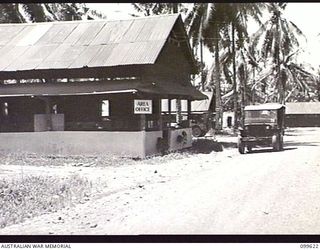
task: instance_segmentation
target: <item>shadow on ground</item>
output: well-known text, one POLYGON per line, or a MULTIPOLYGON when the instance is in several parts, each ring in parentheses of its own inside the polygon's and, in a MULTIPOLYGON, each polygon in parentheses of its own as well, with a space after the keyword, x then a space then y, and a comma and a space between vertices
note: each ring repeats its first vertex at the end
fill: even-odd
POLYGON ((223 151, 223 147, 222 143, 215 141, 211 139, 202 138, 194 141, 191 148, 187 151, 194 153, 201 153, 208 154, 214 151, 215 152, 219 152, 223 151))
POLYGON ((220 144, 225 148, 237 148, 237 143, 235 142, 217 142, 220 144))
POLYGON ((320 145, 315 143, 317 142, 300 142, 292 141, 289 141, 285 142, 285 145, 288 146, 318 146, 320 145))
MULTIPOLYGON (((237 148, 237 143, 235 142, 231 142, 215 141, 211 139, 201 138, 199 138, 193 142, 192 148, 187 149, 188 152, 193 153, 201 153, 208 154, 214 151, 215 152, 219 152, 223 151, 223 148, 237 148)), ((285 142, 285 146, 283 151, 291 150, 295 150, 299 146, 319 146, 318 144, 310 142, 302 142, 288 141, 290 142, 285 142)), ((260 147, 262 148, 257 147, 259 148, 254 148, 251 153, 260 153, 275 152, 272 148, 268 148, 260 147)))
POLYGON ((271 148, 255 148, 251 150, 253 151, 249 152, 248 153, 248 154, 263 153, 280 153, 284 151, 292 150, 296 150, 298 148, 296 147, 286 147, 281 151, 275 151, 271 148))

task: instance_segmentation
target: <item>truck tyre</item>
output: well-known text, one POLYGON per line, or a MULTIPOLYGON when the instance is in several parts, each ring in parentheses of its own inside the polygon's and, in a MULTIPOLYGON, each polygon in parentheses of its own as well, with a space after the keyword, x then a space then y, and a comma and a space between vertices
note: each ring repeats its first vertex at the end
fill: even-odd
POLYGON ((192 129, 192 134, 194 137, 198 137, 202 136, 203 132, 199 126, 193 126, 192 129))
POLYGON ((245 146, 243 142, 242 142, 240 138, 238 138, 238 150, 240 154, 244 154, 245 152, 245 146))
POLYGON ((280 135, 280 151, 284 150, 284 144, 283 139, 283 135, 280 135))
POLYGON ((158 137, 157 140, 157 145, 156 145, 158 152, 162 153, 161 154, 161 155, 165 155, 168 151, 169 147, 168 141, 164 138, 158 137))
POLYGON ((277 135, 273 135, 272 138, 272 146, 274 151, 280 151, 280 143, 281 145, 279 138, 279 136, 277 135))

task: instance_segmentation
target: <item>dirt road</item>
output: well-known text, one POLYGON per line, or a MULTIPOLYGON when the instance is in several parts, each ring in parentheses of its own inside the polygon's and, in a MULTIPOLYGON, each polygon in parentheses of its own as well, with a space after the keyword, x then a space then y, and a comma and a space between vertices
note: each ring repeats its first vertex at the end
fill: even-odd
POLYGON ((320 128, 288 129, 285 138, 285 150, 281 152, 273 152, 269 150, 257 150, 250 154, 240 155, 235 148, 226 149, 222 152, 207 154, 196 154, 183 159, 178 159, 162 164, 151 164, 147 166, 128 166, 138 170, 128 173, 122 171, 122 179, 118 181, 114 180, 119 188, 110 193, 110 182, 100 194, 96 195, 88 202, 58 212, 37 217, 20 224, 13 225, 0 230, 0 234, 163 234, 320 234, 320 128), (148 178, 140 179, 138 172, 147 174, 148 178), (123 188, 120 187, 123 180, 123 188))

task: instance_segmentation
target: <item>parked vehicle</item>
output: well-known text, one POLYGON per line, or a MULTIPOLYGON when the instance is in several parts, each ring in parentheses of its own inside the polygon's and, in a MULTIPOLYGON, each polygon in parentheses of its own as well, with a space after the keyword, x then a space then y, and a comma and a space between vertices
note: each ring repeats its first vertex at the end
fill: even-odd
MULTIPOLYGON (((191 101, 190 122, 190 126, 192 129, 192 133, 193 137, 199 137, 203 136, 208 132, 210 128, 214 127, 215 105, 215 99, 213 93, 208 91, 200 91, 209 98, 202 100, 191 101)), ((171 105, 171 116, 167 116, 169 115, 165 112, 168 112, 168 105, 167 101, 162 102, 161 107, 164 121, 167 123, 172 123, 176 122, 176 116, 177 112, 176 107, 176 100, 172 100, 171 105)), ((188 115, 186 111, 187 109, 187 102, 181 104, 182 106, 182 115, 186 116, 188 115)))
POLYGON ((245 154, 245 149, 250 152, 254 147, 259 146, 273 147, 274 151, 279 151, 283 149, 284 124, 285 110, 285 106, 280 104, 272 103, 268 103, 266 104, 246 106, 244 109, 244 122, 243 127, 239 128, 238 145, 238 150, 241 154, 245 154))
POLYGON ((194 137, 198 137, 203 136, 207 133, 210 128, 214 127, 215 105, 215 99, 213 93, 214 92, 203 91, 202 93, 206 95, 207 95, 208 99, 197 101, 193 101, 191 104, 191 117, 190 121, 192 129, 192 134, 194 137))
POLYGON ((192 112, 190 122, 192 129, 192 135, 195 137, 199 137, 203 136, 207 133, 210 128, 214 127, 214 113, 212 112, 204 112, 199 114, 193 113, 192 112))

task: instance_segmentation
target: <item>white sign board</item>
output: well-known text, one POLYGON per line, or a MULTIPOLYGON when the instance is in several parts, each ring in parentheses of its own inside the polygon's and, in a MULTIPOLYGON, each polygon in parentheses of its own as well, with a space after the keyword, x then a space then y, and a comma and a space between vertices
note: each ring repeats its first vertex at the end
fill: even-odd
POLYGON ((152 114, 152 100, 134 100, 134 114, 152 114))

